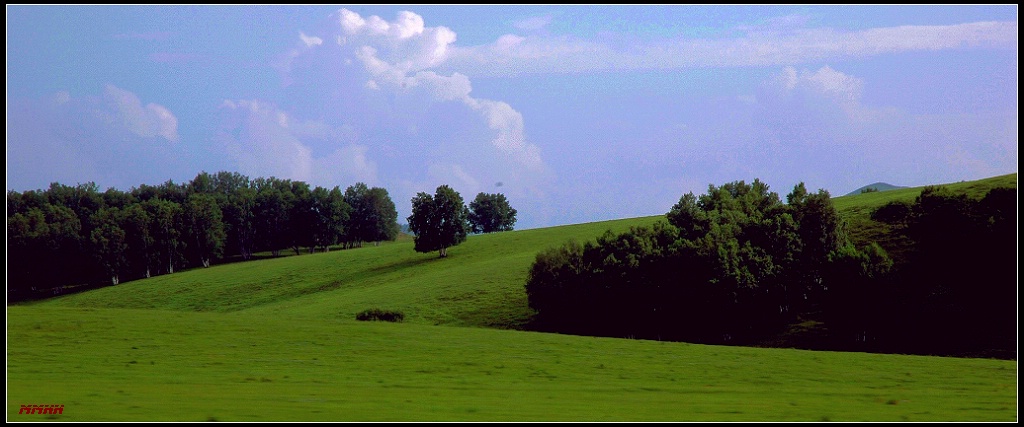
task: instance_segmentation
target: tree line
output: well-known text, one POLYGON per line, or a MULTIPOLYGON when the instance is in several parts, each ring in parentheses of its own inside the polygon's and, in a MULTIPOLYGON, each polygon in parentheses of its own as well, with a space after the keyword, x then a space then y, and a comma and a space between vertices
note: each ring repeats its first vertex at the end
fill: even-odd
POLYGON ((706 195, 685 194, 666 215, 666 221, 616 234, 609 232, 589 243, 569 242, 539 253, 529 272, 526 288, 530 307, 536 311, 535 329, 590 335, 630 337, 718 344, 758 344, 779 336, 791 325, 806 321, 822 322, 827 332, 806 345, 813 348, 851 349, 942 354, 999 353, 1016 348, 1015 300, 1016 189, 995 189, 979 200, 929 187, 912 203, 885 205, 874 214, 914 241, 910 262, 897 266, 882 247, 874 242, 855 247, 826 190, 809 193, 801 182, 786 197, 786 203, 758 179, 749 184, 741 181, 710 187, 706 195))
POLYGON ((385 189, 358 183, 345 189, 313 187, 304 182, 272 177, 251 179, 245 175, 223 171, 215 174, 202 172, 189 182, 178 184, 170 181, 154 186, 144 184, 126 191, 111 188, 102 193, 94 182, 72 186, 54 183, 46 189, 7 193, 8 298, 26 298, 34 290, 60 289, 65 286, 107 282, 112 284, 193 267, 206 267, 230 257, 249 260, 255 252, 268 251, 277 256, 285 249, 296 253, 324 251, 337 244, 345 248, 359 247, 362 243, 394 240, 399 232, 396 207, 385 189))

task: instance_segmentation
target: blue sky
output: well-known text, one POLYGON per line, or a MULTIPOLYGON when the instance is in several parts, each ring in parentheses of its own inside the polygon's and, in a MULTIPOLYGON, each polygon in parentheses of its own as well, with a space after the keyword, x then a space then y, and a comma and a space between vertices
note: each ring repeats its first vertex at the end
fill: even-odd
POLYGON ((503 192, 519 213, 518 229, 665 213, 685 192, 704 193, 708 185, 759 178, 784 197, 797 182, 838 195, 877 181, 910 186, 978 179, 1017 171, 1017 6, 411 6, 7 6, 7 190, 20 191, 93 181, 103 189, 186 181, 200 172, 234 171, 253 177, 291 178, 330 188, 360 182, 387 188, 404 220, 414 194, 448 184, 470 201, 478 192, 503 192))

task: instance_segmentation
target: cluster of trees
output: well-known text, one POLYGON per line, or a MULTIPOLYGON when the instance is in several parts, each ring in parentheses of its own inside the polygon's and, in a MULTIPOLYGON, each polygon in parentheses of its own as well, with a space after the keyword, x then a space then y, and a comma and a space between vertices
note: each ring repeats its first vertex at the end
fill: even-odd
POLYGON ((859 329, 868 331, 868 344, 885 349, 918 353, 969 354, 1002 357, 1016 357, 1017 249, 1017 188, 994 188, 977 198, 939 186, 926 187, 913 203, 891 202, 872 212, 872 219, 889 225, 894 233, 910 241, 910 247, 905 259, 886 280, 882 289, 849 289, 846 294, 861 301, 872 301, 876 304, 870 316, 863 314, 857 318, 859 329), (883 290, 884 299, 871 294, 883 290))
POLYGON ((469 233, 486 233, 512 230, 515 222, 516 210, 511 207, 504 195, 479 193, 469 207, 466 206, 460 194, 447 185, 437 187, 434 196, 421 191, 412 200, 412 214, 408 217, 409 227, 415 236, 414 249, 418 252, 429 252, 438 251, 441 258, 447 257, 447 249, 465 241, 469 233))
POLYGON ((240 174, 221 171, 217 174, 201 173, 188 183, 176 184, 171 180, 157 186, 143 185, 126 192, 111 188, 101 193, 95 183, 70 186, 54 183, 46 190, 18 192, 9 191, 7 196, 8 292, 16 298, 33 289, 49 289, 107 281, 114 283, 159 274, 173 273, 177 269, 209 265, 228 256, 250 259, 256 251, 271 251, 276 257, 282 250, 293 249, 298 255, 303 247, 311 252, 341 243, 348 247, 359 246, 362 242, 392 240, 398 235, 397 212, 386 190, 357 183, 343 192, 338 188, 311 187, 305 182, 260 177, 254 180, 240 174))
MULTIPOLYGON (((572 242, 539 254, 530 271, 526 289, 531 307, 536 310, 540 327, 576 333, 666 339, 708 343, 746 343, 777 332, 799 314, 815 308, 830 271, 831 256, 841 251, 856 257, 879 248, 853 249, 827 191, 808 193, 803 183, 796 185, 785 203, 765 184, 756 179, 750 184, 740 181, 709 187, 708 193, 698 197, 688 192, 667 214, 668 221, 649 227, 637 227, 617 235, 610 233, 583 245, 572 242)), ((873 269, 884 268, 887 258, 879 251, 880 258, 864 257, 873 269)))
POLYGON ((948 354, 1015 349, 1015 297, 1016 199, 1016 189, 995 189, 979 201, 936 188, 926 189, 914 204, 896 203, 881 207, 874 215, 914 241, 910 262, 897 268, 884 249, 875 243, 854 247, 827 191, 809 193, 801 182, 783 201, 761 181, 748 184, 741 181, 710 187, 706 195, 685 194, 667 215, 667 221, 617 234, 608 232, 592 243, 571 242, 539 253, 528 275, 526 290, 530 306, 537 312, 535 328, 570 333, 716 343, 755 344, 771 340, 796 322, 809 319, 823 322, 828 332, 810 347, 948 354))

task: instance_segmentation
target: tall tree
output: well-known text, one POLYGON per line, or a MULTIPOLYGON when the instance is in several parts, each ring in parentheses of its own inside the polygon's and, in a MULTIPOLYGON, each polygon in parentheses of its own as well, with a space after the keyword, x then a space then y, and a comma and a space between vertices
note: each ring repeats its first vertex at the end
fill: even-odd
POLYGON ((359 182, 347 188, 344 195, 345 202, 351 207, 351 211, 343 239, 347 247, 359 246, 363 242, 377 242, 394 240, 397 236, 397 210, 386 189, 378 187, 369 188, 366 184, 359 182))
POLYGON ((372 187, 367 194, 370 215, 367 222, 368 226, 365 230, 366 234, 362 237, 367 241, 379 242, 384 241, 391 241, 396 239, 398 233, 397 214, 396 208, 386 189, 378 187, 372 187))
POLYGON ((134 203, 123 209, 121 226, 126 235, 126 243, 128 247, 127 261, 131 272, 134 276, 150 277, 159 264, 159 260, 156 256, 154 240, 152 236, 152 220, 150 215, 145 209, 144 205, 140 203, 134 203))
POLYGON ((270 250, 274 256, 280 256, 280 250, 290 246, 289 234, 290 222, 289 215, 293 198, 290 187, 290 183, 272 177, 268 179, 259 178, 255 181, 256 193, 254 204, 254 219, 256 232, 255 237, 259 246, 266 250, 270 250))
POLYGON ((314 246, 326 252, 330 246, 336 244, 344 232, 344 224, 348 220, 350 208, 345 202, 339 187, 334 187, 331 191, 319 186, 311 192, 310 201, 313 222, 310 226, 314 246))
POLYGON ((425 252, 438 251, 441 258, 445 258, 447 254, 447 248, 457 245, 465 240, 470 230, 470 226, 468 222, 468 211, 461 196, 447 185, 438 187, 434 196, 421 192, 412 199, 412 214, 408 219, 411 231, 415 234, 414 249, 418 252, 425 252))
POLYGON ((516 220, 516 215, 517 211, 511 207, 504 195, 499 193, 493 194, 489 194, 481 192, 476 197, 469 205, 470 213, 468 218, 474 232, 479 233, 488 233, 512 230, 516 220))
POLYGON ((153 239, 154 258, 159 260, 158 265, 158 270, 170 274, 174 273, 175 265, 181 266, 183 262, 181 251, 183 247, 182 237, 183 209, 178 203, 157 198, 152 198, 143 203, 144 208, 151 218, 150 227, 150 234, 153 239))
POLYGON ((94 227, 90 235, 94 255, 110 278, 112 286, 120 283, 120 275, 128 265, 127 254, 128 249, 126 232, 121 226, 123 214, 119 208, 104 208, 94 214, 92 220, 94 227))
POLYGON ((315 213, 312 206, 312 190, 307 183, 300 181, 291 181, 291 191, 292 199, 288 215, 289 221, 289 229, 288 234, 290 238, 290 245, 297 255, 301 253, 300 248, 305 245, 311 252, 315 245, 315 238, 313 229, 315 220, 315 213))
POLYGON ((365 183, 359 182, 346 188, 343 196, 344 200, 350 207, 350 213, 348 221, 346 223, 344 233, 342 239, 346 248, 350 248, 360 246, 371 226, 370 221, 372 207, 369 202, 369 188, 365 183))
POLYGON ((213 196, 206 194, 191 194, 184 208, 190 237, 187 242, 190 247, 190 251, 198 260, 203 267, 209 267, 212 259, 219 258, 223 253, 224 240, 226 236, 222 219, 222 213, 213 196))

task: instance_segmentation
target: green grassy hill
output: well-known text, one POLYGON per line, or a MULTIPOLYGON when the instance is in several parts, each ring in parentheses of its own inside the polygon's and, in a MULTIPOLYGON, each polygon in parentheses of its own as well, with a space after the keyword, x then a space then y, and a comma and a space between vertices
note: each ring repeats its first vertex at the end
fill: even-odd
MULTIPOLYGON (((912 203, 925 187, 921 186, 837 197, 832 199, 835 207, 846 221, 851 238, 858 246, 873 241, 877 242, 898 261, 907 247, 909 243, 891 235, 891 231, 888 225, 870 220, 870 215, 872 211, 885 204, 894 201, 904 201, 912 203)), ((963 192, 974 198, 980 198, 993 188, 1002 187, 1017 188, 1017 174, 1013 173, 980 180, 956 183, 942 184, 955 192, 963 192)))
POLYGON ((238 312, 243 311, 273 316, 284 315, 316 321, 327 319, 354 319, 356 314, 371 307, 402 311, 410 323, 513 328, 525 323, 531 314, 524 290, 527 272, 537 252, 547 247, 559 245, 571 238, 582 240, 594 239, 606 230, 624 231, 631 226, 651 224, 663 217, 650 217, 472 236, 465 243, 450 249, 448 258, 439 259, 436 253, 416 253, 410 240, 354 249, 216 266, 146 279, 34 303, 43 306, 106 308, 137 308, 194 311, 238 312))
MULTIPOLYGON (((410 239, 356 249, 216 266, 146 279, 82 293, 7 307, 8 420, 131 421, 287 421, 291 420, 358 421, 365 420, 620 421, 817 421, 822 420, 901 421, 1016 421, 1016 361, 710 346, 513 331, 531 318, 523 286, 536 252, 572 239, 589 241, 608 229, 618 231, 663 220, 658 216, 474 236, 450 250, 448 259, 414 252, 410 239), (400 324, 356 322, 355 314, 371 307, 403 311, 406 321, 400 324), (63 415, 18 415, 24 404, 65 404, 63 415)), ((853 228, 862 227, 870 209, 896 197, 914 198, 921 188, 855 195, 833 199, 853 228)), ((1015 174, 962 184, 964 191, 978 192, 1017 179, 1015 174)))
POLYGON ((897 186, 890 184, 882 182, 877 182, 872 184, 866 185, 852 191, 846 194, 846 196, 857 195, 868 189, 871 189, 876 192, 895 190, 893 189, 907 188, 902 186, 897 186))

